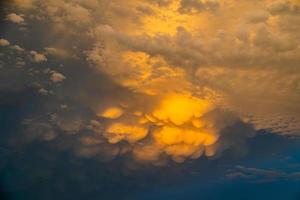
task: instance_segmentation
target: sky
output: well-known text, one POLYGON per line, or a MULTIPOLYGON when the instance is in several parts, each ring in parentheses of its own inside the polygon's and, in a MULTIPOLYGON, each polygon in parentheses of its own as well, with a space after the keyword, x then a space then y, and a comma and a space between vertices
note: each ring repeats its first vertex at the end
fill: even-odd
POLYGON ((0 199, 24 200, 70 199, 113 200, 117 199, 134 200, 170 199, 207 200, 245 200, 249 199, 300 200, 300 194, 300 0, 42 0, 2 0, 0 5, 0 199))

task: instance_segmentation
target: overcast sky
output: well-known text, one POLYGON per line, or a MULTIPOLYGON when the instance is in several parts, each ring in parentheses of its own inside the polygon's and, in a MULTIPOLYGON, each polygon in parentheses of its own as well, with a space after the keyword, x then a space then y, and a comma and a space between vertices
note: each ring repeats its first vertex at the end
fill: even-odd
POLYGON ((300 198, 300 156, 299 152, 300 116, 300 0, 45 0, 1 0, 0 61, 0 191, 6 199, 232 199, 287 199, 296 200, 300 198), (279 193, 279 189, 285 191, 285 195, 279 193))

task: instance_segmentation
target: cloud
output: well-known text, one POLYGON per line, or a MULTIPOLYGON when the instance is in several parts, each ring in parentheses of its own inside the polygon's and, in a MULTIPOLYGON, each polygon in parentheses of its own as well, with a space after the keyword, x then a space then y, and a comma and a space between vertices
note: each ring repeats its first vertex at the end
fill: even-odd
POLYGON ((158 5, 161 6, 166 6, 170 5, 172 1, 170 0, 148 0, 149 3, 153 3, 158 5))
POLYGON ((6 20, 11 22, 13 23, 20 24, 24 22, 24 17, 23 19, 22 15, 18 15, 14 13, 11 13, 6 16, 6 20))
MULTIPOLYGON (((32 42, 34 33, 38 34, 37 41, 31 43, 24 40, 20 45, 32 49, 44 49, 45 52, 25 51, 20 55, 24 61, 29 57, 33 61, 31 68, 24 66, 24 71, 30 78, 26 78, 39 94, 40 98, 52 98, 59 102, 50 105, 47 112, 52 114, 50 126, 47 120, 35 122, 43 129, 49 128, 57 131, 57 139, 61 133, 70 136, 78 146, 69 144, 76 155, 88 158, 102 157, 109 161, 120 155, 140 162, 160 165, 170 159, 178 163, 203 156, 212 157, 219 157, 225 149, 231 148, 243 153, 245 140, 255 136, 257 129, 270 129, 279 134, 299 135, 299 93, 300 79, 298 66, 300 62, 298 15, 297 10, 299 6, 296 2, 284 1, 277 2, 263 1, 259 4, 254 1, 233 1, 229 3, 193 0, 160 1, 105 1, 85 0, 67 1, 50 0, 39 3, 35 1, 17 1, 26 17, 26 22, 36 24, 25 37, 32 42), (62 104, 71 104, 66 109, 60 108, 62 104), (60 74, 60 64, 67 65, 60 74), (79 107, 83 109, 77 113, 73 110, 79 107), (64 116, 61 110, 71 113, 64 116), (83 117, 78 113, 90 113, 83 117), (86 137, 80 137, 83 132, 87 133, 86 137)), ((7 64, 15 58, 7 57, 7 64)))
POLYGON ((268 10, 269 10, 271 14, 275 15, 290 14, 296 14, 299 9, 299 5, 295 4, 293 4, 289 1, 283 0, 278 0, 273 2, 269 5, 268 10))
POLYGON ((14 3, 23 8, 27 8, 25 9, 29 8, 32 8, 36 2, 36 0, 13 0, 14 3))
POLYGON ((298 173, 299 172, 287 172, 279 170, 269 169, 265 169, 249 167, 241 166, 237 166, 233 169, 229 171, 231 172, 227 174, 226 177, 232 180, 233 179, 239 179, 251 181, 256 183, 273 182, 279 179, 288 180, 292 179, 297 180, 299 180, 298 173))
POLYGON ((146 6, 138 6, 136 9, 140 12, 146 15, 150 15, 154 14, 152 9, 146 6))
POLYGON ((33 61, 37 63, 46 62, 47 60, 46 56, 43 54, 39 53, 35 51, 30 51, 30 53, 32 56, 33 61))
POLYGON ((123 109, 116 107, 110 107, 112 108, 108 108, 102 112, 103 113, 98 114, 98 116, 110 119, 116 119, 122 116, 123 114, 123 109))
POLYGON ((64 75, 58 72, 54 71, 53 72, 52 70, 50 79, 55 83, 61 82, 65 80, 66 78, 64 75))
POLYGON ((217 1, 211 0, 207 1, 197 0, 180 0, 180 6, 178 10, 181 13, 187 14, 195 12, 209 11, 213 11, 217 9, 219 7, 219 3, 217 1))
POLYGON ((248 14, 247 19, 248 22, 251 23, 258 23, 265 22, 267 21, 269 17, 269 13, 267 11, 261 10, 262 11, 257 11, 253 12, 250 14, 248 14))
POLYGON ((69 52, 64 49, 57 48, 51 47, 46 47, 45 50, 46 54, 47 54, 59 57, 63 59, 65 58, 69 58, 72 57, 69 52))
POLYGON ((49 91, 45 90, 47 89, 42 88, 38 90, 38 94, 39 93, 42 95, 48 95, 49 93, 49 91))
POLYGON ((0 46, 6 46, 10 45, 10 42, 8 40, 1 38, 0 41, 0 46))
POLYGON ((15 50, 21 52, 25 51, 23 48, 18 45, 14 45, 10 47, 10 48, 15 50))

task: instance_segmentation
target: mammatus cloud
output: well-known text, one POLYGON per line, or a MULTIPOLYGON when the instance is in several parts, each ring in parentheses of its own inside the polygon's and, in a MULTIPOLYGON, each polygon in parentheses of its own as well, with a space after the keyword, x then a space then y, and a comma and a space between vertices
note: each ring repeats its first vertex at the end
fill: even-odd
MULTIPOLYGON (((113 121, 106 129, 105 137, 107 138, 110 143, 115 144, 123 140, 133 144, 141 141, 148 136, 148 141, 142 141, 143 145, 135 145, 133 148, 133 152, 135 157, 142 161, 158 161, 160 156, 164 154, 170 155, 175 161, 180 162, 184 161, 187 157, 198 158, 204 153, 205 147, 216 143, 218 136, 215 130, 200 117, 209 112, 212 108, 208 102, 186 95, 170 94, 164 96, 159 104, 148 111, 143 110, 132 110, 133 113, 124 113, 128 116, 124 116, 115 122, 113 121)), ((110 108, 110 116, 107 110, 103 116, 111 119, 112 117, 117 118, 120 114, 110 108)), ((206 154, 208 155, 211 153, 206 148, 206 154)))
MULTIPOLYGON (((245 139, 254 135, 251 124, 259 128, 271 129, 280 134, 299 135, 300 121, 299 115, 300 81, 299 68, 300 60, 299 31, 299 1, 236 1, 187 0, 165 1, 78 0, 70 1, 52 0, 40 2, 32 0, 22 1, 15 0, 15 3, 28 19, 51 27, 47 33, 39 32, 49 44, 40 48, 46 52, 32 50, 27 54, 33 63, 47 65, 53 59, 67 60, 73 58, 80 65, 107 77, 111 80, 102 89, 93 93, 98 93, 102 98, 75 94, 80 105, 88 107, 92 113, 89 117, 78 114, 58 114, 52 111, 50 123, 32 121, 25 124, 32 128, 46 130, 44 140, 53 140, 59 138, 56 129, 74 136, 84 131, 94 132, 91 136, 80 137, 78 148, 74 148, 77 154, 86 157, 108 156, 106 160, 110 160, 118 155, 128 155, 140 162, 162 164, 168 157, 177 162, 182 162, 188 158, 195 159, 203 155, 210 157, 219 155, 224 149, 242 144, 245 139), (126 91, 126 95, 118 95, 119 90, 112 90, 112 82, 126 91)), ((51 82, 48 87, 63 87, 70 76, 45 68, 42 73, 49 75, 51 82)), ((65 93, 57 89, 57 93, 38 86, 38 93, 47 96, 52 95, 60 100, 65 93)), ((98 84, 94 84, 77 93, 85 94, 98 84)), ((30 70, 31 74, 40 73, 39 70, 30 70)), ((11 45, 2 39, 2 46, 11 45)), ((66 107, 62 112, 68 112, 66 107)))

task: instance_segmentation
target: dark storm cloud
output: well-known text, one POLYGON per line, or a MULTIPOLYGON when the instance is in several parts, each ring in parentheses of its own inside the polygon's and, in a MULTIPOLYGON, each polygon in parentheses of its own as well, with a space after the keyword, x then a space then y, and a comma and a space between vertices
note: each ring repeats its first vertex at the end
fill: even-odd
POLYGON ((217 181, 222 177, 238 177, 246 179, 259 176, 271 179, 298 180, 299 173, 254 167, 245 167, 247 160, 258 160, 262 157, 267 158, 274 152, 280 153, 299 141, 271 135, 264 136, 256 129, 271 128, 275 133, 299 135, 298 107, 297 100, 299 96, 298 51, 297 6, 289 3, 282 5, 271 5, 266 10, 244 1, 236 4, 252 8, 233 30, 227 29, 232 20, 224 21, 224 30, 213 30, 212 38, 178 24, 175 31, 161 33, 135 26, 153 23, 148 17, 159 22, 168 18, 175 24, 179 22, 184 26, 185 17, 195 17, 196 21, 207 14, 217 20, 221 15, 232 16, 224 5, 211 1, 178 1, 179 7, 169 16, 158 16, 161 12, 168 15, 168 6, 173 6, 172 1, 147 1, 131 7, 132 2, 92 0, 61 1, 53 0, 40 2, 32 0, 21 1, 16 0, 12 7, 8 6, 1 12, 3 28, 0 37, 0 103, 1 139, 0 177, 4 192, 13 199, 22 199, 22 195, 29 199, 102 199, 130 198, 142 191, 161 186, 175 185, 197 179, 204 185, 210 180, 217 181), (205 127, 209 127, 209 134, 201 129, 205 136, 218 135, 214 144, 202 143, 203 138, 196 137, 200 145, 195 144, 192 124, 201 128, 202 124, 197 121, 173 120, 174 115, 168 116, 163 120, 151 116, 163 100, 162 95, 169 92, 191 93, 195 96, 183 95, 175 98, 196 106, 182 111, 191 120, 203 106, 198 106, 198 97, 215 101, 217 106, 200 114, 205 127), (167 133, 164 139, 168 145, 155 147, 162 125, 175 129, 178 137, 169 139, 167 133), (121 126, 126 132, 109 133, 109 128, 116 124, 121 126), (275 33, 268 23, 274 15, 280 15, 273 25, 280 29, 275 33), (263 117, 253 114, 240 117, 244 110, 262 114, 263 117), (144 129, 143 121, 152 125, 144 129), (288 20, 296 26, 286 26, 288 20), (184 137, 188 131, 191 137, 184 137), (204 155, 196 160, 189 160, 204 155))

